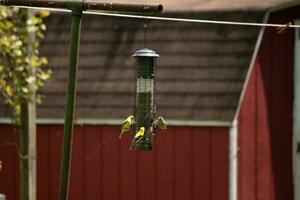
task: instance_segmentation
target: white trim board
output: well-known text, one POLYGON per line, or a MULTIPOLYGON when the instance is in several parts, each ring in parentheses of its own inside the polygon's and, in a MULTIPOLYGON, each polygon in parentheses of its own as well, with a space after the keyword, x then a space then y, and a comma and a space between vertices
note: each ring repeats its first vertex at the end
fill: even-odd
POLYGON ((229 200, 237 200, 237 193, 238 187, 237 189, 238 169, 238 121, 236 120, 234 120, 232 125, 229 131, 229 200))
MULTIPOLYGON (((295 42, 294 57, 295 61, 294 68, 294 92, 293 113, 293 147, 292 152, 293 172, 294 194, 294 200, 299 200, 300 198, 300 189, 299 191, 300 185, 300 36, 299 29, 295 29, 295 42)), ((300 20, 295 20, 295 24, 300 24, 300 20)))

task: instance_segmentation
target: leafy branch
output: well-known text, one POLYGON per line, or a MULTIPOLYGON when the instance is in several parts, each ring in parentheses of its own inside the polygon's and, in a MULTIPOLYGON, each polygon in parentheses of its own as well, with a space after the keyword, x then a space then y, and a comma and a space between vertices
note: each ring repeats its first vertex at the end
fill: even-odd
POLYGON ((38 13, 31 17, 28 17, 28 10, 15 8, 0 7, 0 91, 4 99, 5 104, 12 108, 12 115, 15 122, 18 126, 20 123, 21 105, 22 103, 35 101, 40 104, 41 100, 41 96, 37 94, 33 100, 32 97, 35 94, 38 89, 43 86, 46 80, 50 78, 51 74, 51 69, 45 69, 45 66, 48 62, 46 58, 39 55, 39 48, 40 40, 44 38, 44 34, 46 30, 46 26, 43 22, 44 18, 48 16, 48 12, 43 11, 38 13), (29 34, 34 35, 34 40, 30 41, 29 34), (29 53, 29 46, 33 50, 29 53))

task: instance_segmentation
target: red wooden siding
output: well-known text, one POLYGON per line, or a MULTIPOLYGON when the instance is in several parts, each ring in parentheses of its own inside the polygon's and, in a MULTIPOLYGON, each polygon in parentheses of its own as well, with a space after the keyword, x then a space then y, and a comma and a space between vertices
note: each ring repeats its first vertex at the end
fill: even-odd
MULTIPOLYGON (((238 168, 238 200, 293 200, 292 189, 292 121, 293 85, 293 31, 287 30, 279 35, 275 29, 268 28, 265 32, 255 64, 247 88, 243 103, 238 118, 239 155, 238 168)), ((292 20, 287 18, 288 14, 286 13, 282 15, 272 15, 270 22, 277 23, 281 23, 287 20, 292 20)))
MULTIPOLYGON (((75 200, 142 200, 182 200, 228 200, 228 128, 175 127, 170 127, 167 131, 157 135, 155 141, 155 150, 147 152, 140 151, 138 152, 129 150, 131 136, 127 135, 121 140, 118 139, 119 126, 75 126, 71 176, 70 199, 75 200)), ((38 126, 38 200, 57 200, 61 148, 62 140, 63 126, 49 126, 38 126)), ((10 126, 0 125, 0 159, 4 161, 4 168, 0 175, 0 193, 6 194, 9 200, 17 200, 18 182, 17 172, 18 168, 16 158, 15 137, 10 126)))

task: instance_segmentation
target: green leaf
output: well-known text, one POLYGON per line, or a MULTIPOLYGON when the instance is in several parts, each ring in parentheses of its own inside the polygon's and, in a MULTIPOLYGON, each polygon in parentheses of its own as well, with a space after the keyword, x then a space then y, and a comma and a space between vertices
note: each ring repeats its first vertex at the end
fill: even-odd
POLYGON ((50 78, 50 74, 48 73, 42 73, 40 76, 40 77, 42 80, 46 80, 50 78))
POLYGON ((41 11, 39 14, 40 17, 43 18, 48 17, 50 13, 48 12, 50 11, 41 11))
POLYGON ((23 87, 21 88, 22 92, 24 92, 25 94, 29 93, 29 89, 25 87, 23 87))
POLYGON ((46 26, 47 25, 43 24, 40 26, 41 30, 45 31, 46 30, 46 26))
POLYGON ((12 88, 8 85, 5 87, 5 91, 6 95, 11 96, 12 96, 13 92, 12 88))
POLYGON ((31 76, 27 78, 26 81, 26 82, 30 84, 35 82, 36 81, 36 77, 32 76, 31 76))

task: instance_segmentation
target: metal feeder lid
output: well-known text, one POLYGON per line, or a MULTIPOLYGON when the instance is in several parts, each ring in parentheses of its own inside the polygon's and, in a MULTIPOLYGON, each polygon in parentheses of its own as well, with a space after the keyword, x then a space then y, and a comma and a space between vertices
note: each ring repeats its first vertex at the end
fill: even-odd
POLYGON ((134 57, 159 57, 159 53, 158 55, 155 51, 145 48, 143 49, 138 50, 131 56, 134 57))

